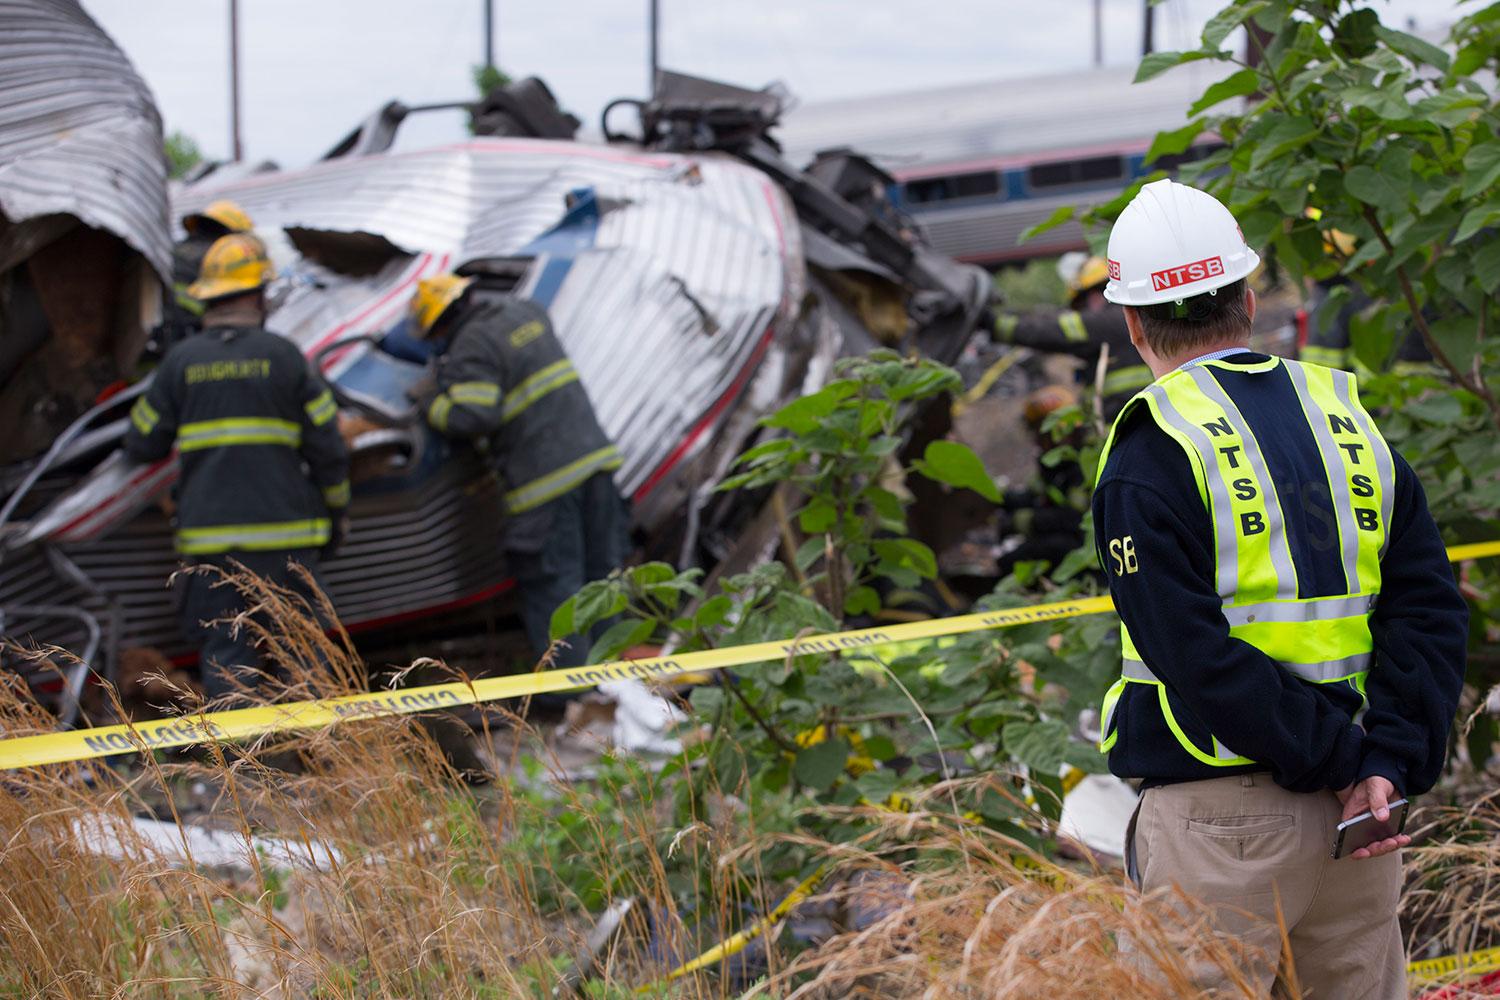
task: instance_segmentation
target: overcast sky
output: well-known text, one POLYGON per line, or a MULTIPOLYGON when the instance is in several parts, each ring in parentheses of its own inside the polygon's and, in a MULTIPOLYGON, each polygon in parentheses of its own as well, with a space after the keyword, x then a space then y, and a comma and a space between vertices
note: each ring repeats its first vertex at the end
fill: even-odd
MULTIPOLYGON (((780 79, 804 102, 1088 67, 1091 57, 1090 0, 1055 0, 1043 6, 1024 0, 660 0, 662 66, 755 87, 780 79)), ((411 104, 473 97, 471 67, 482 61, 482 0, 241 0, 243 134, 247 158, 271 158, 289 167, 313 160, 380 104, 393 97, 411 104)), ((495 0, 497 63, 513 76, 538 75, 594 131, 603 105, 618 96, 644 96, 647 84, 646 0, 495 0)), ((228 154, 227 0, 83 0, 84 6, 119 43, 155 92, 167 129, 186 132, 214 159, 228 154)), ((1105 62, 1118 66, 1136 60, 1142 35, 1139 0, 1103 0, 1105 62)), ((1191 48, 1204 20, 1221 6, 1218 0, 1167 0, 1157 11, 1157 48, 1191 48)), ((1458 6, 1448 0, 1375 0, 1386 23, 1434 28, 1453 20, 1458 6)), ((461 118, 450 113, 407 126, 399 146, 428 144, 463 135, 461 118)))

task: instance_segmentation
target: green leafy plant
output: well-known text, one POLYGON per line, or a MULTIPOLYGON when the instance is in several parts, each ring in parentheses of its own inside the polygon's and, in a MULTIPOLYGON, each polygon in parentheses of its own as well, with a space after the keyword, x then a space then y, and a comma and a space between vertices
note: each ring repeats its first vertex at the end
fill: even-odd
MULTIPOLYGON (((931 642, 800 655, 717 674, 689 696, 695 718, 711 726, 711 738, 688 749, 663 773, 693 775, 678 787, 679 824, 697 818, 707 776, 752 804, 758 829, 853 835, 849 813, 811 807, 898 804, 914 793, 955 774, 1030 765, 1040 786, 1055 786, 1064 765, 1100 770, 1094 749, 1069 738, 1070 719, 1099 695, 1118 666, 1112 621, 1082 620, 1063 633, 1046 623, 931 642)), ((697 570, 679 573, 661 562, 634 567, 587 586, 559 609, 552 622, 553 636, 565 636, 617 617, 588 654, 596 662, 652 638, 680 651, 779 640, 836 630, 855 620, 877 620, 889 602, 935 578, 938 563, 930 548, 907 535, 905 477, 909 474, 1001 499, 978 457, 961 443, 934 440, 903 467, 903 425, 918 405, 960 388, 956 373, 934 362, 881 352, 840 362, 831 383, 762 420, 772 436, 744 453, 720 489, 777 490, 794 503, 786 528, 806 536, 788 565, 771 562, 704 588, 697 570)), ((1027 581, 1012 580, 980 604, 987 609, 1032 602, 1043 579, 1034 573, 1027 581)), ((815 861, 807 849, 789 844, 762 861, 774 870, 807 872, 815 861)), ((986 822, 1008 823, 1016 817, 1016 797, 997 796, 980 814, 986 822)), ((1058 599, 1091 585, 1079 579, 1043 584, 1058 599)), ((1056 794, 1039 796, 1044 810, 1056 818, 1056 794)))

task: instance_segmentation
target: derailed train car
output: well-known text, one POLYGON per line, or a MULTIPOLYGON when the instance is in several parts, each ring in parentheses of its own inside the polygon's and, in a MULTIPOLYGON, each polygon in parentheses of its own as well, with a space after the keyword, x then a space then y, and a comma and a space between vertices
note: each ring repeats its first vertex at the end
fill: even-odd
MULTIPOLYGON (((388 148, 406 108, 391 103, 311 168, 217 180, 214 174, 180 192, 173 215, 228 197, 246 207, 279 264, 269 325, 313 357, 334 388, 355 461, 349 540, 322 573, 342 619, 353 630, 382 628, 484 604, 510 586, 501 555, 497 488, 476 454, 428 431, 410 398, 427 369, 400 327, 417 280, 455 267, 546 305, 605 426, 626 457, 616 481, 632 501, 642 544, 683 561, 714 561, 716 531, 744 514, 706 500, 765 412, 822 381, 834 357, 890 342, 951 360, 967 340, 990 295, 986 275, 926 249, 883 199, 888 179, 855 155, 832 156, 803 173, 784 164, 771 137, 782 103, 777 96, 664 73, 653 101, 637 103, 639 134, 597 145, 574 141, 542 84, 528 80, 472 109, 477 128, 490 134, 438 148, 397 154, 388 148)), ((90 653, 88 666, 110 675, 119 650, 147 645, 186 660, 166 579, 175 567, 168 514, 176 461, 135 466, 116 448, 140 379, 59 428, 45 453, 16 456, 4 472, 8 496, 0 524, 0 606, 7 635, 90 653), (77 609, 72 618, 45 615, 59 606, 77 609)), ((166 221, 159 216, 146 258, 155 274, 165 274, 166 221)), ((63 706, 75 700, 82 667, 74 671, 63 706)))

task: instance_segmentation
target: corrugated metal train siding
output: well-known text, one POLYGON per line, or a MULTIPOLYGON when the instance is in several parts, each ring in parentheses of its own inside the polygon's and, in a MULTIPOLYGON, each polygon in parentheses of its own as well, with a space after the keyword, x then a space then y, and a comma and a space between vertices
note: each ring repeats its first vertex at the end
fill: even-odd
POLYGON ((167 222, 166 175, 160 120, 150 93, 126 57, 73 0, 0 0, 0 210, 12 223, 54 213, 73 215, 91 226, 113 232, 146 257, 161 276, 169 274, 171 246, 167 222))
MULTIPOLYGON (((498 488, 469 459, 446 463, 442 471, 417 490, 360 495, 351 509, 356 528, 335 559, 325 564, 320 575, 345 624, 354 629, 415 608, 435 607, 493 589, 508 576, 501 554, 498 488)), ((85 608, 107 622, 111 602, 122 611, 123 632, 116 649, 150 645, 172 656, 190 652, 179 630, 173 595, 165 582, 179 567, 167 519, 152 507, 109 536, 84 545, 61 548, 108 596, 108 601, 86 595, 51 571, 39 547, 12 554, 0 566, 0 593, 18 603, 71 605, 85 608)), ((16 619, 5 622, 5 638, 25 645, 38 641, 81 650, 84 636, 81 626, 69 621, 16 619)))

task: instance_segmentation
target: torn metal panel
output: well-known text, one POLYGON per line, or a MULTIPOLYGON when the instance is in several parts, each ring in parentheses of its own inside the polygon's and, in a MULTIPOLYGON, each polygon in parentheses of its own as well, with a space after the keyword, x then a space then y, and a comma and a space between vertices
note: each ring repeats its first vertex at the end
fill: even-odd
POLYGON ((129 374, 160 311, 160 282, 169 269, 166 181, 160 122, 147 88, 118 48, 73 0, 3 0, 0 4, 0 425, 16 430, 0 441, 0 465, 33 458, 94 402, 100 390, 129 374))
POLYGON ((0 3, 0 212, 10 227, 56 215, 72 216, 90 227, 118 235, 165 277, 169 271, 170 241, 166 218, 166 177, 161 122, 148 89, 121 50, 73 0, 5 0, 0 3))

